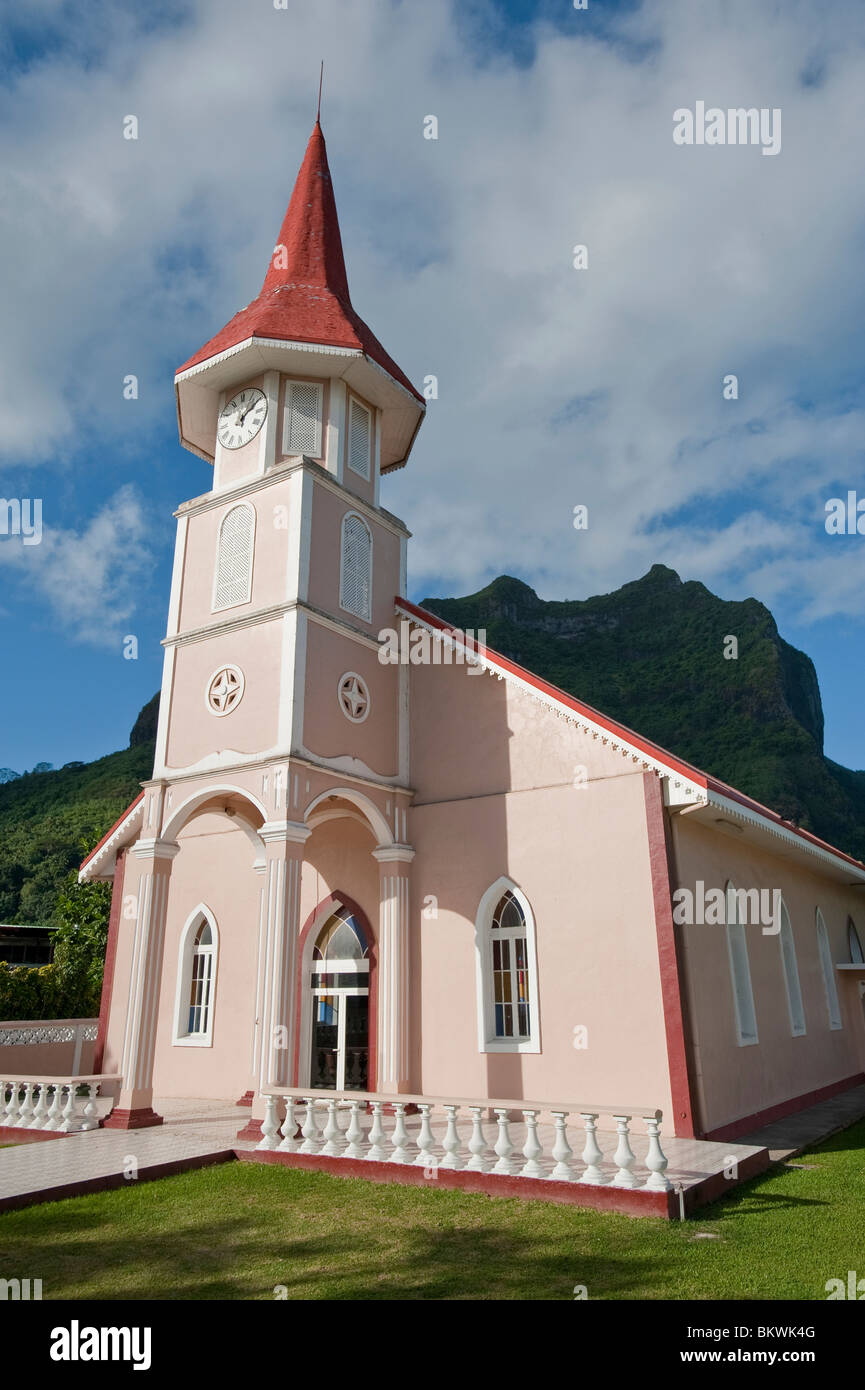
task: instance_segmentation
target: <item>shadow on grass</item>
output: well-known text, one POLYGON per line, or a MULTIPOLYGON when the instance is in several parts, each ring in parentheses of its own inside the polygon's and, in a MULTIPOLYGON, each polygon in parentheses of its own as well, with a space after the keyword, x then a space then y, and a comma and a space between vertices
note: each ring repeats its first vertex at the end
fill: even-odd
POLYGON ((572 1300, 575 1285, 586 1285, 590 1297, 626 1298, 663 1297, 665 1275, 675 1268, 675 1252, 635 1251, 610 1228, 609 1249, 594 1251, 577 1213, 560 1213, 551 1230, 536 1203, 501 1201, 491 1205, 478 1197, 388 1187, 377 1192, 368 1183, 279 1171, 280 1183, 251 1165, 237 1165, 247 1170, 240 1181, 223 1184, 224 1215, 208 1208, 207 1192, 179 1192, 185 1177, 100 1196, 98 1216, 87 1198, 32 1208, 0 1218, 4 1263, 43 1281, 43 1299, 182 1300, 271 1300, 278 1285, 289 1300, 572 1300), (191 1217, 189 1195, 202 1210, 191 1217))

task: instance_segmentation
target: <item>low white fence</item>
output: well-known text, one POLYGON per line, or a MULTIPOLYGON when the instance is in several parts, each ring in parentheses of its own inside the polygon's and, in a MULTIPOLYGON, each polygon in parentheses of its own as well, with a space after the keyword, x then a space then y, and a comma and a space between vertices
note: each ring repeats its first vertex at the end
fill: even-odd
POLYGON ((61 1075, 76 1075, 92 1067, 99 1018, 86 1019, 10 1021, 0 1022, 0 1070, 35 1075, 54 1072, 61 1075))
POLYGON ((459 1170, 600 1186, 669 1191, 672 1185, 664 1174, 669 1162, 660 1145, 661 1110, 638 1107, 540 1103, 521 1100, 462 1099, 317 1090, 274 1086, 265 1089, 266 1115, 257 1149, 412 1165, 431 1170, 459 1170), (615 1152, 607 1156, 600 1146, 597 1121, 602 1114, 616 1120, 615 1152), (636 1119, 645 1126, 646 1152, 639 1161, 631 1149, 631 1123, 636 1119), (583 1146, 578 1165, 568 1135, 568 1126, 579 1124, 583 1146), (543 1116, 553 1121, 547 1154, 539 1132, 543 1116), (525 1131, 522 1146, 515 1145, 510 1128, 517 1116, 525 1131), (407 1129, 407 1107, 417 1108, 420 1118, 416 1134, 407 1129), (495 1114, 495 1143, 484 1131, 485 1111, 495 1114), (434 1115, 441 1123, 438 1138, 432 1128, 434 1115), (280 1125, 279 1104, 285 1105, 285 1117, 280 1125))
POLYGON ((115 1075, 68 1076, 48 1077, 19 1076, 0 1078, 0 1128, 53 1131, 62 1133, 83 1132, 97 1128, 101 1119, 113 1108, 112 1086, 122 1078, 115 1075))

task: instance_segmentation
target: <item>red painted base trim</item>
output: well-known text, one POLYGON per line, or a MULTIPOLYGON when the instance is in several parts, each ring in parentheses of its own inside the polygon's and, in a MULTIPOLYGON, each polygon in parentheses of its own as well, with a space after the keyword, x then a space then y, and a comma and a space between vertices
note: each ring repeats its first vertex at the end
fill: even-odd
POLYGON ((238 1106, 251 1106, 254 1098, 254 1093, 252 1090, 248 1090, 234 1103, 238 1106))
MULTIPOLYGON (((121 1173, 115 1173, 45 1189, 0 1198, 0 1211, 19 1209, 39 1203, 64 1199, 96 1192, 133 1186, 133 1182, 121 1173)), ((237 1155, 232 1149, 153 1165, 139 1169, 135 1183, 163 1178, 183 1172, 233 1161, 237 1155)))
POLYGON ((770 1123, 807 1108, 842 1092, 865 1083, 865 1073, 860 1072, 852 1077, 800 1095, 778 1104, 756 1112, 704 1133, 702 1137, 707 1140, 732 1140, 770 1123))
POLYGON ((262 1120, 250 1118, 247 1122, 237 1133, 236 1138, 240 1140, 246 1140, 259 1141, 262 1137, 262 1120))
POLYGON ((127 1130, 151 1127, 163 1124, 163 1117, 157 1114, 149 1106, 133 1110, 115 1108, 103 1122, 102 1127, 108 1129, 116 1129, 127 1130))
POLYGON ((4 1144, 11 1143, 25 1143, 45 1140, 65 1138, 69 1136, 64 1132, 20 1129, 13 1126, 0 1126, 0 1143, 4 1144))
POLYGON ((591 1186, 577 1183, 564 1183, 438 1168, 436 1178, 425 1177, 423 1168, 406 1165, 272 1151, 239 1151, 238 1160, 275 1164, 312 1171, 323 1171, 337 1177, 367 1179, 375 1182, 462 1190, 503 1198, 537 1199, 571 1205, 585 1206, 600 1210, 614 1210, 635 1216, 651 1216, 667 1218, 678 1214, 678 1198, 675 1193, 651 1192, 646 1190, 591 1186))

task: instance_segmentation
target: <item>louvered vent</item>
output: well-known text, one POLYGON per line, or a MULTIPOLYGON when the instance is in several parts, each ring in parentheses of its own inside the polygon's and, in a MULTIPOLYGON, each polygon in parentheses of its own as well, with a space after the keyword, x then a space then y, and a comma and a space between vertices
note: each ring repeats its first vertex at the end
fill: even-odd
POLYGON ((322 422, 323 390, 320 385, 304 382, 290 382, 287 387, 284 444, 284 453, 294 455, 305 454, 313 458, 322 457, 322 422))
POLYGON ((254 513, 248 505, 233 507, 224 517, 220 527, 218 544, 213 609, 217 610, 249 601, 251 594, 251 578, 254 528, 254 513))
POLYGON ((369 479, 370 471, 371 416, 369 409, 352 399, 350 405, 350 416, 348 450, 348 462, 350 469, 364 478, 369 479))
POLYGON ((362 520, 355 515, 349 513, 343 524, 341 579, 340 588, 340 603, 342 608, 366 620, 370 620, 371 562, 372 536, 362 520))

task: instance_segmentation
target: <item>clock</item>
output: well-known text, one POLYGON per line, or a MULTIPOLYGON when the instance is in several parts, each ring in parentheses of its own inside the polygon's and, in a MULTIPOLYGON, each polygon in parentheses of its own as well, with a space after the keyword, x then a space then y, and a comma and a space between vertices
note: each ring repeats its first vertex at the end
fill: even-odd
POLYGON ((247 444, 256 436, 265 420, 267 412, 267 400, 263 392, 255 388, 246 388, 233 396, 224 406, 219 415, 217 434, 218 439, 224 448, 235 449, 247 444))

